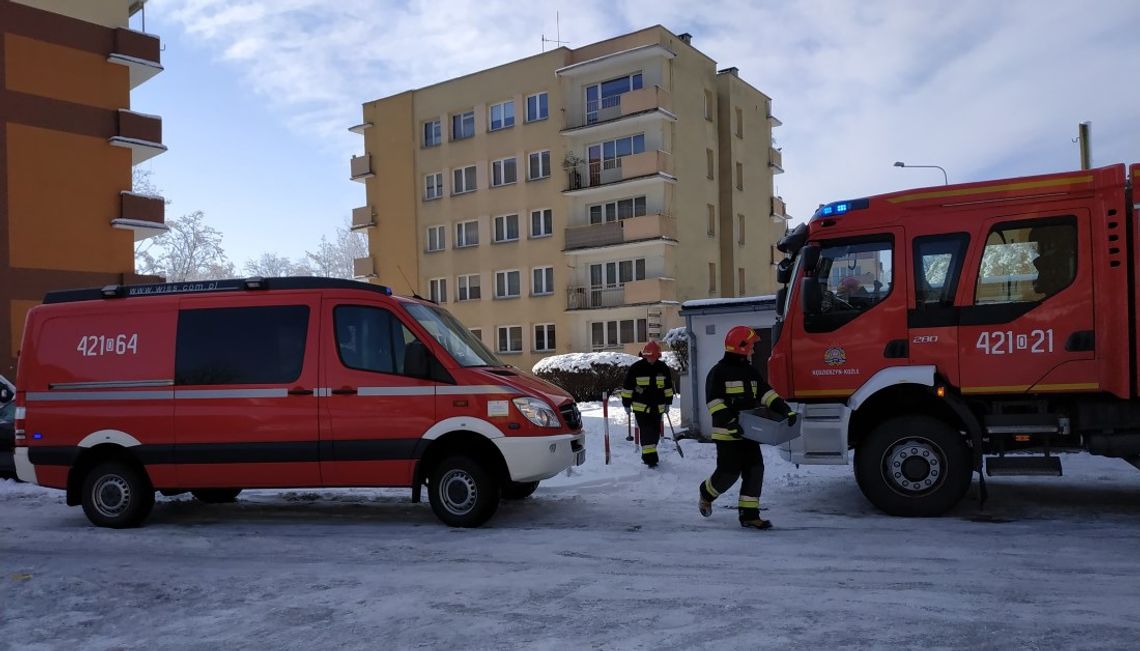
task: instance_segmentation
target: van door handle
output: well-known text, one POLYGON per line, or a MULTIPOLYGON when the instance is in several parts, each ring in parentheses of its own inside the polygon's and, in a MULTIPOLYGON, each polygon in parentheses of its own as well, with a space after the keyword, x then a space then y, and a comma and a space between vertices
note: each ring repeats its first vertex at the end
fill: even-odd
POLYGON ((357 389, 354 387, 350 387, 347 386, 337 389, 330 390, 333 395, 353 395, 357 394, 357 389))
POLYGON ((315 392, 311 389, 307 389, 302 387, 295 387, 288 390, 288 395, 311 395, 315 392))

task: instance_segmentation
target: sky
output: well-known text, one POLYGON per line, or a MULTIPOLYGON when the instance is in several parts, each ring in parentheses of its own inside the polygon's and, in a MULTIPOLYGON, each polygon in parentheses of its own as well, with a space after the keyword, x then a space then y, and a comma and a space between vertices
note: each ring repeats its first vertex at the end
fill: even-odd
MULTIPOLYGON (((296 259, 347 223, 353 208, 365 203, 364 185, 349 180, 349 157, 363 153, 363 138, 346 130, 362 121, 362 103, 540 53, 546 36, 580 46, 657 24, 693 35, 692 44, 773 99, 773 112, 784 124, 774 132, 786 172, 775 179, 793 222, 805 220, 820 203, 942 183, 938 169, 893 167, 894 161, 944 167, 951 183, 1066 171, 1079 168, 1078 123, 1090 121, 1093 166, 1140 161, 1140 6, 1133 0, 937 0, 914 2, 884 0, 744 1, 580 0, 572 4, 406 0, 149 0, 145 12, 145 30, 162 38, 164 72, 132 92, 132 109, 162 116, 167 152, 142 165, 170 203, 168 219, 201 209, 210 225, 223 233, 225 251, 239 265, 268 251, 296 259)), ((142 13, 130 22, 142 30, 142 13)))

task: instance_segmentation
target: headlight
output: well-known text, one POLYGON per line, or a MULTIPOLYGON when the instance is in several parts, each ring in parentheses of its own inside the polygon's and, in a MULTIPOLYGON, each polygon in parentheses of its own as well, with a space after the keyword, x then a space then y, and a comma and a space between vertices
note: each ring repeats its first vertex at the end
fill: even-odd
POLYGON ((543 401, 539 399, 530 397, 521 397, 513 399, 513 402, 520 412, 531 422, 540 427, 545 427, 556 428, 561 426, 557 414, 543 401))

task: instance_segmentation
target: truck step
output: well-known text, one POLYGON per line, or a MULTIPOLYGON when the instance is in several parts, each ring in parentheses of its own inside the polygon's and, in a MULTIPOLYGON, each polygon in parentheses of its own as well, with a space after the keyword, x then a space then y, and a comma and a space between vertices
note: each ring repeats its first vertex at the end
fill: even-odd
POLYGON ((986 457, 986 473, 991 476, 1062 476, 1062 464, 1058 457, 1006 456, 1004 457, 986 457))
POLYGON ((1001 436, 1002 435, 1058 433, 1061 429, 1059 421, 1056 415, 1048 414, 999 414, 984 416, 985 427, 988 434, 1001 436))

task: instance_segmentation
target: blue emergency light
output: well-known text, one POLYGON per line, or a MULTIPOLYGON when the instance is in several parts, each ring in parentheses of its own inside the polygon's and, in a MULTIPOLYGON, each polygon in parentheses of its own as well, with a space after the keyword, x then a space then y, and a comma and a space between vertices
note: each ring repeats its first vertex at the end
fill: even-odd
POLYGON ((818 218, 828 218, 841 216, 851 211, 865 209, 869 207, 869 200, 865 198, 860 199, 834 202, 820 206, 813 216, 813 219, 818 218))

